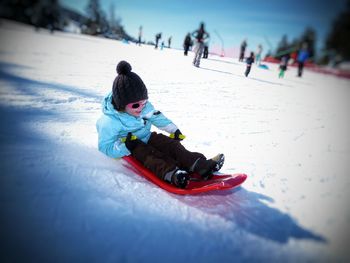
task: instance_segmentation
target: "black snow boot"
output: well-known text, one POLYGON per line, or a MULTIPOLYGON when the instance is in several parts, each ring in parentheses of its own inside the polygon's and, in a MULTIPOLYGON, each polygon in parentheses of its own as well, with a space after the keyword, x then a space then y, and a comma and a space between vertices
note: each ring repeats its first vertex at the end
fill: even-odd
POLYGON ((207 160, 203 158, 198 159, 195 164, 194 168, 194 172, 198 173, 204 180, 208 180, 212 178, 214 172, 218 171, 222 168, 224 161, 224 154, 219 154, 214 157, 210 159, 207 160))
POLYGON ((225 159, 225 158, 224 154, 219 154, 214 157, 210 159, 213 160, 216 164, 213 170, 213 172, 219 171, 222 167, 224 163, 225 159))
POLYGON ((188 184, 190 179, 188 174, 187 171, 182 170, 178 169, 179 170, 176 170, 172 176, 171 180, 172 184, 173 184, 179 188, 185 189, 188 184))

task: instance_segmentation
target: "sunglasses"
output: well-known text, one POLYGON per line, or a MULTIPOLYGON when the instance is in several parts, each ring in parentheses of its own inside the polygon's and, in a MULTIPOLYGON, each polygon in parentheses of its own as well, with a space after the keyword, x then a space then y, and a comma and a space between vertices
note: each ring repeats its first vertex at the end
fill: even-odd
POLYGON ((133 103, 128 104, 127 107, 134 109, 137 109, 141 107, 145 106, 145 105, 147 101, 148 100, 144 100, 144 101, 133 103))

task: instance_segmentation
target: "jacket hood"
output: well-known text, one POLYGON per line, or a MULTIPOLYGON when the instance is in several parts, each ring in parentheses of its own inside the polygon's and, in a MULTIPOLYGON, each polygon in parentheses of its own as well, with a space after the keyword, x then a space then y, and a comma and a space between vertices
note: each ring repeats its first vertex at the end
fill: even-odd
POLYGON ((119 113, 117 112, 112 103, 112 92, 111 92, 105 96, 102 102, 102 110, 104 114, 109 115, 115 115, 119 113))

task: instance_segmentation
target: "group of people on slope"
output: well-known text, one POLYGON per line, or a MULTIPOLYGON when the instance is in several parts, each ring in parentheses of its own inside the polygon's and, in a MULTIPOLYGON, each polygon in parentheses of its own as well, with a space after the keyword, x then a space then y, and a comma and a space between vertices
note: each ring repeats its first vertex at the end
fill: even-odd
MULTIPOLYGON (((201 58, 208 58, 208 46, 204 43, 209 37, 209 33, 205 29, 204 23, 201 23, 199 29, 195 30, 192 34, 188 33, 185 38, 184 43, 184 54, 187 55, 190 46, 192 41, 191 39, 191 35, 195 38, 196 42, 194 58, 192 62, 194 66, 199 67, 201 58), (203 56, 203 52, 205 53, 203 56)), ((255 61, 255 63, 260 66, 262 54, 263 48, 261 44, 259 44, 255 55, 254 52, 250 52, 250 55, 245 59, 245 51, 247 47, 247 41, 243 40, 240 47, 239 61, 242 62, 245 60, 246 64, 246 69, 244 74, 247 78, 255 61)), ((304 44, 297 54, 298 72, 298 76, 301 77, 303 72, 304 65, 306 61, 309 57, 307 46, 304 44)), ((289 62, 290 55, 286 54, 281 58, 280 67, 279 78, 283 78, 289 62)))
MULTIPOLYGON (((302 77, 304 67, 305 63, 309 58, 309 52, 306 44, 303 44, 301 49, 297 52, 295 52, 295 56, 294 59, 296 60, 298 68, 297 72, 297 76, 300 77, 302 77)), ((281 78, 283 78, 286 70, 287 70, 288 65, 291 58, 291 55, 288 53, 282 56, 280 60, 279 71, 280 69, 278 77, 281 78)))
MULTIPOLYGON (((210 36, 208 32, 206 31, 204 23, 202 22, 197 30, 187 34, 184 40, 183 45, 184 51, 184 55, 187 56, 190 49, 193 45, 193 41, 191 37, 194 37, 195 41, 194 53, 194 58, 192 63, 195 67, 199 67, 200 65, 201 58, 208 58, 209 51, 208 48, 208 40, 210 36)), ((239 57, 239 61, 242 62, 245 60, 246 64, 246 69, 244 74, 247 78, 255 61, 258 66, 260 66, 263 48, 261 44, 258 45, 256 53, 250 52, 249 57, 245 58, 245 52, 248 45, 246 39, 241 42, 239 57)), ((297 55, 296 60, 298 64, 298 72, 297 76, 301 77, 303 72, 304 66, 306 61, 309 57, 309 53, 305 44, 303 44, 302 48, 298 51, 297 55)), ((283 78, 286 70, 287 70, 288 64, 290 58, 290 54, 286 54, 281 57, 279 69, 279 78, 283 78)), ((158 33, 155 37, 156 41, 155 44, 155 48, 158 49, 159 42, 162 37, 162 33, 158 33)), ((139 31, 138 44, 141 45, 142 30, 142 26, 140 26, 139 31)), ((168 46, 170 49, 171 41, 172 37, 169 37, 168 42, 168 46)), ((164 47, 164 42, 162 42, 161 49, 164 47)))
MULTIPOLYGON (((296 57, 295 58, 296 61, 298 66, 298 71, 297 76, 300 77, 302 76, 303 70, 305 63, 309 58, 309 54, 307 44, 304 43, 301 49, 297 52, 295 52, 296 57)), ((251 70, 252 65, 255 61, 257 65, 260 65, 261 59, 262 50, 262 46, 258 44, 258 48, 255 56, 253 52, 250 53, 250 56, 245 59, 246 65, 246 69, 245 74, 246 78, 249 74, 251 70)), ((280 59, 279 72, 278 78, 283 78, 286 70, 287 70, 288 64, 291 57, 289 53, 286 53, 288 54, 284 54, 280 59)), ((240 50, 239 61, 243 63, 245 56, 245 49, 246 51, 247 44, 246 40, 244 40, 241 45, 240 50)))

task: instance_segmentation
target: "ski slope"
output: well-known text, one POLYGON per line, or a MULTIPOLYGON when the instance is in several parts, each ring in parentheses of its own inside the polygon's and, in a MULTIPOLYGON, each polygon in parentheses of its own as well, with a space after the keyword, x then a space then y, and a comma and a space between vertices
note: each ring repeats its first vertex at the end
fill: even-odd
POLYGON ((245 65, 236 59, 211 56, 198 68, 192 67, 193 52, 186 58, 180 50, 156 50, 150 46, 138 46, 111 40, 59 32, 52 34, 44 30, 37 32, 31 27, 4 20, 0 22, 0 164, 0 262, 255 262, 348 262, 350 258, 348 249, 350 214, 349 197, 350 129, 349 122, 350 81, 305 70, 303 78, 297 78, 295 69, 289 68, 284 79, 278 79, 277 65, 269 64, 269 71, 253 66, 248 79, 244 75, 245 65), (101 100, 111 89, 116 72, 115 67, 120 60, 127 60, 146 83, 151 102, 176 124, 187 137, 183 142, 188 149, 203 152, 208 158, 219 152, 225 153, 226 159, 222 172, 249 174, 246 181, 239 189, 193 196, 179 196, 165 192, 128 169, 123 161, 111 159, 98 152, 95 123, 101 113, 101 100))

